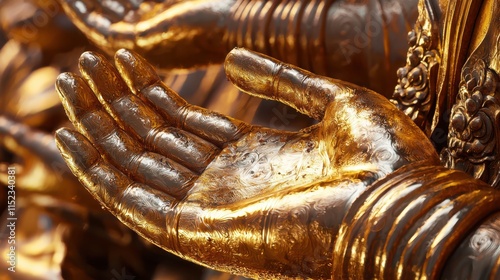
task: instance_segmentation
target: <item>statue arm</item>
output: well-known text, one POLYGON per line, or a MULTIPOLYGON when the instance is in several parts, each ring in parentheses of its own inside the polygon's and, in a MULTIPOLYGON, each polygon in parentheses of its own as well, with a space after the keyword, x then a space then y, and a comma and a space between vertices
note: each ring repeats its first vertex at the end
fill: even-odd
POLYGON ((333 275, 341 279, 354 276, 359 278, 402 279, 438 278, 451 279, 496 279, 498 272, 499 251, 495 246, 499 241, 499 193, 491 187, 461 171, 448 169, 444 167, 417 163, 412 163, 376 182, 359 196, 348 211, 340 228, 333 255, 333 275))
POLYGON ((212 63, 222 63, 227 53, 234 47, 241 47, 269 55, 277 59, 316 73, 366 86, 388 97, 392 94, 396 76, 388 77, 386 73, 396 73, 397 67, 404 63, 407 49, 407 33, 417 17, 417 0, 397 1, 347 1, 341 0, 295 1, 229 0, 207 1, 144 1, 140 6, 133 1, 112 2, 120 7, 112 9, 106 5, 112 1, 60 1, 65 11, 75 24, 91 41, 111 55, 120 48, 133 49, 163 69, 200 67, 212 63))
POLYGON ((123 222, 157 245, 184 258, 218 269, 254 277, 284 277, 343 278, 348 276, 398 278, 404 275, 436 277, 444 269, 451 267, 447 262, 464 237, 484 219, 498 210, 498 193, 459 171, 451 171, 438 165, 438 158, 424 134, 388 101, 374 93, 347 83, 318 76, 259 54, 237 49, 226 58, 227 77, 243 90, 258 96, 279 100, 321 121, 316 125, 296 133, 274 130, 250 125, 188 104, 160 82, 152 67, 138 55, 122 50, 115 57, 116 70, 101 56, 90 53, 83 54, 80 62, 82 77, 68 73, 59 76, 57 87, 68 115, 78 131, 63 129, 57 132, 56 141, 68 165, 92 195, 123 222))

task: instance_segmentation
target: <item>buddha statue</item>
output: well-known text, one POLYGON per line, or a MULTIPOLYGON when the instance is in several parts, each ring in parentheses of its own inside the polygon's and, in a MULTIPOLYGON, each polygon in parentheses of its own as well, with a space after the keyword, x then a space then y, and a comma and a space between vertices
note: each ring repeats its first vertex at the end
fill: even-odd
POLYGON ((114 56, 115 67, 97 52, 84 52, 79 61, 81 77, 72 73, 60 74, 55 85, 74 129, 60 129, 56 135, 57 145, 73 173, 99 203, 132 229, 156 245, 183 258, 211 268, 256 278, 375 279, 458 279, 498 279, 500 231, 497 146, 499 76, 499 4, 496 0, 468 1, 422 0, 416 1, 234 1, 118 1, 60 1, 67 14, 95 45, 114 56), (228 80, 246 93, 262 98, 279 101, 318 121, 296 133, 250 124, 191 104, 163 83, 156 72, 160 68, 194 67, 223 61, 228 80), (413 30, 408 34, 409 48, 401 37, 416 20, 413 30), (407 49, 406 66, 396 65, 407 49))
POLYGON ((373 91, 344 81, 312 73, 266 55, 240 48, 231 50, 224 61, 227 78, 241 90, 255 96, 280 101, 317 120, 316 124, 296 132, 281 131, 249 124, 188 103, 161 82, 153 67, 137 53, 122 49, 114 55, 115 67, 98 53, 86 52, 79 58, 81 76, 70 73, 60 74, 56 85, 67 114, 77 130, 61 129, 56 133, 56 142, 69 167, 94 197, 124 223, 155 244, 188 260, 217 269, 256 278, 372 279, 499 278, 500 206, 497 185, 497 118, 499 17, 499 1, 444 1, 420 0, 416 28, 409 34, 410 44, 406 66, 398 70, 398 81, 392 101, 373 91))

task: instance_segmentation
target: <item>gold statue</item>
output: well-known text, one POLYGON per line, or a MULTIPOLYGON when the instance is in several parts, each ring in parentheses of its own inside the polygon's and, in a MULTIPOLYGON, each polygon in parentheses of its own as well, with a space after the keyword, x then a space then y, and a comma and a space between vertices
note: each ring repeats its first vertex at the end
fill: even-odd
POLYGON ((151 66, 139 56, 124 50, 118 52, 115 57, 116 70, 101 56, 85 52, 80 59, 81 78, 71 74, 63 74, 58 78, 57 87, 69 117, 80 133, 61 129, 56 136, 56 141, 71 169, 95 197, 122 221, 159 246, 180 256, 215 268, 255 277, 297 276, 319 278, 330 278, 334 240, 346 210, 358 195, 375 181, 410 163, 419 162, 423 165, 438 165, 438 158, 430 142, 418 143, 409 139, 425 139, 425 135, 386 99, 369 90, 339 81, 322 77, 258 54, 235 48, 226 58, 225 67, 229 79, 242 90, 259 96, 281 101, 318 120, 318 124, 296 133, 274 130, 247 124, 186 103, 162 83, 151 66))
POLYGON ((156 66, 165 69, 203 66, 209 63, 222 63, 227 53, 234 47, 242 47, 269 55, 279 60, 290 63, 318 74, 344 80, 368 87, 388 97, 392 94, 396 78, 394 74, 404 61, 407 48, 406 35, 413 25, 417 15, 417 0, 379 1, 374 0, 352 1, 339 0, 297 1, 230 0, 174 1, 88 1, 60 1, 66 12, 91 41, 112 56, 120 48, 135 50, 156 66))
MULTIPOLYGON (((407 65, 397 71, 398 82, 390 102, 390 79, 382 70, 395 66, 386 60, 393 51, 389 32, 372 42, 384 42, 385 63, 378 62, 377 47, 364 46, 366 60, 349 61, 349 67, 331 67, 339 61, 328 42, 342 38, 335 27, 336 13, 356 3, 337 1, 168 1, 158 4, 147 1, 141 5, 127 5, 114 12, 109 3, 86 5, 81 0, 63 3, 65 10, 92 41, 110 53, 121 47, 135 49, 163 68, 190 67, 218 61, 234 46, 247 47, 270 56, 239 48, 231 50, 224 61, 227 78, 241 90, 255 96, 280 101, 315 119, 319 122, 298 132, 281 131, 247 123, 189 104, 161 81, 154 68, 137 53, 122 49, 115 54, 115 68, 101 55, 86 51, 80 58, 81 77, 70 73, 59 75, 56 85, 67 113, 76 130, 62 129, 56 133, 57 145, 73 173, 99 202, 124 223, 155 244, 186 259, 216 269, 257 278, 377 279, 500 278, 500 208, 498 187, 499 75, 500 2, 493 0, 452 1, 419 0, 419 15, 414 30, 410 32, 407 65), (318 74, 349 80, 380 91, 381 95, 362 87, 318 74), (359 61, 369 61, 360 72, 369 74, 361 78, 355 76, 359 61)), ((381 11, 385 23, 398 21, 381 11)), ((372 2, 364 1, 364 7, 373 7, 372 2)), ((394 13, 405 17, 402 8, 394 13)))
POLYGON ((114 56, 118 72, 100 55, 84 53, 79 61, 83 78, 70 74, 62 74, 58 79, 57 88, 70 118, 80 133, 65 129, 58 131, 56 141, 71 169, 94 196, 123 222, 157 245, 184 258, 218 269, 253 277, 301 277, 322 278, 354 276, 365 277, 398 278, 411 272, 415 278, 437 276, 460 239, 472 229, 471 223, 499 210, 497 192, 462 173, 441 167, 433 148, 419 129, 387 100, 373 92, 336 80, 325 78, 243 49, 235 49, 226 57, 225 68, 229 79, 245 92, 281 101, 318 120, 318 124, 296 133, 278 131, 249 125, 186 103, 160 81, 153 68, 139 56, 123 49, 114 56), (373 259, 368 263, 355 263, 366 258, 373 259), (435 225, 425 230, 424 224, 435 225), (393 246, 383 245, 392 241, 393 246), (427 245, 419 245, 424 239, 427 245))

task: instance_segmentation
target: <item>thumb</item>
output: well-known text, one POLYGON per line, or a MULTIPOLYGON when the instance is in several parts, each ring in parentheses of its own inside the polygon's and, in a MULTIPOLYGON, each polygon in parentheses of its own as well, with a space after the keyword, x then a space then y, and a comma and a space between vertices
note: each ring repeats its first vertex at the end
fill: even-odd
POLYGON ((294 66, 287 64, 281 62, 268 56, 241 48, 234 48, 227 56, 225 62, 225 69, 228 79, 241 90, 247 93, 261 98, 279 101, 297 110, 302 113, 318 120, 323 118, 328 104, 334 100, 336 94, 344 92, 349 89, 346 83, 320 76, 294 66))

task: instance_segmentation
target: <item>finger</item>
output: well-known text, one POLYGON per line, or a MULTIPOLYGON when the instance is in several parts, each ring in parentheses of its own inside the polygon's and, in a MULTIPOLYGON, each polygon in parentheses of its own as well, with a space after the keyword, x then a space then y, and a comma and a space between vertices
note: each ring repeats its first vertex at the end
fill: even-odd
POLYGON ((90 40, 101 48, 111 53, 121 48, 125 48, 137 50, 162 67, 167 69, 176 68, 189 68, 221 62, 227 52, 226 47, 222 44, 226 25, 225 20, 235 0, 211 1, 182 1, 178 0, 168 1, 149 1, 140 5, 134 4, 126 5, 113 1, 73 0, 65 1, 60 0, 61 4, 67 14, 75 24, 90 40))
MULTIPOLYGON (((49 167, 64 166, 64 164, 54 144, 52 135, 32 128, 20 122, 2 115, 0 115, 0 137, 2 136, 10 139, 18 145, 24 147, 37 156, 49 167)), ((63 173, 65 170, 61 170, 63 173)))
POLYGON ((302 113, 319 120, 323 118, 327 105, 334 99, 335 94, 343 91, 343 85, 333 83, 329 80, 294 66, 286 64, 265 55, 253 52, 240 48, 234 48, 227 56, 225 62, 225 68, 228 79, 241 90, 249 94, 263 98, 279 101, 292 107, 302 113))
POLYGON ((173 127, 169 127, 165 121, 149 106, 136 96, 131 94, 127 86, 116 70, 103 56, 89 52, 85 52, 80 58, 80 71, 95 94, 99 99, 106 109, 123 128, 127 131, 131 131, 145 144, 148 149, 152 150, 172 159, 181 164, 197 172, 202 172, 215 156, 219 153, 219 149, 213 144, 198 137, 188 132, 173 127))
POLYGON ((161 239, 165 239, 165 224, 166 216, 174 201, 172 197, 162 192, 140 183, 134 182, 119 170, 103 161, 98 152, 83 135, 63 128, 57 131, 55 137, 56 143, 63 157, 73 173, 77 176, 86 189, 104 206, 128 226, 142 234, 146 238, 156 243, 168 244, 161 239))
POLYGON ((144 59, 133 52, 121 49, 115 54, 115 62, 119 71, 132 92, 144 97, 148 101, 171 123, 219 146, 223 146, 224 144, 238 139, 249 130, 249 126, 245 123, 203 108, 196 106, 190 105, 173 91, 161 82, 153 67, 144 59))
POLYGON ((122 21, 125 15, 131 11, 122 3, 115 1, 103 1, 81 0, 71 0, 67 1, 59 1, 67 15, 71 18, 73 23, 96 44, 101 48, 112 52, 115 45, 124 47, 126 46, 130 48, 134 47, 135 31, 135 24, 122 21))
POLYGON ((140 182, 145 183, 157 189, 165 192, 177 198, 183 197, 192 185, 197 176, 191 171, 185 167, 159 154, 145 151, 137 141, 120 128, 101 106, 89 87, 85 83, 82 78, 69 73, 60 74, 56 82, 56 89, 61 96, 62 102, 70 119, 80 132, 87 136, 99 151, 115 166, 120 170, 140 182))

